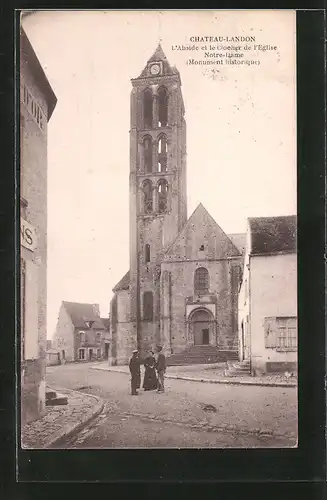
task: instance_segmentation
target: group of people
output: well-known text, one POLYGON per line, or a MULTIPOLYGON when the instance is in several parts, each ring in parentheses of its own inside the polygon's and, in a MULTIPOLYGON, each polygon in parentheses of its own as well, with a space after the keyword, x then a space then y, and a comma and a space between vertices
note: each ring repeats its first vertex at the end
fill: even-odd
MULTIPOLYGON (((162 351, 162 346, 156 346, 156 354, 151 350, 144 361, 145 372, 144 375, 143 388, 145 391, 156 390, 160 393, 164 393, 164 379, 166 368, 166 358, 162 351)), ((141 387, 141 372, 140 368, 141 362, 139 358, 138 350, 134 350, 129 363, 129 367, 131 375, 131 394, 136 395, 138 394, 137 390, 141 387)))

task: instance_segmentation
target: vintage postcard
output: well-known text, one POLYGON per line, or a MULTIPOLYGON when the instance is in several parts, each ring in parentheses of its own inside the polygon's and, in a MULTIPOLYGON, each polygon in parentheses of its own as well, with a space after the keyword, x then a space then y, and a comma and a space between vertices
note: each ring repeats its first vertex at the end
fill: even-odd
POLYGON ((286 448, 297 447, 297 345, 296 11, 186 11, 72 11, 37 11, 22 12, 20 34, 20 105, 21 311, 20 326, 21 360, 21 444, 24 449, 211 448, 286 448))

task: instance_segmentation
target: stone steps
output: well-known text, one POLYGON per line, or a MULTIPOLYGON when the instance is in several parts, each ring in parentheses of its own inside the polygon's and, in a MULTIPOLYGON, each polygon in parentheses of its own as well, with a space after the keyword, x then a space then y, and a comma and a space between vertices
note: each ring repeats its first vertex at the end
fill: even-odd
POLYGON ((167 357, 167 366, 173 366, 195 364, 205 364, 216 363, 228 360, 238 360, 238 351, 233 351, 221 350, 214 346, 193 346, 180 353, 173 354, 167 357))
POLYGON ((235 362, 227 361, 228 368, 226 371, 226 375, 229 376, 246 375, 250 374, 250 364, 249 360, 245 360, 240 362, 235 362))

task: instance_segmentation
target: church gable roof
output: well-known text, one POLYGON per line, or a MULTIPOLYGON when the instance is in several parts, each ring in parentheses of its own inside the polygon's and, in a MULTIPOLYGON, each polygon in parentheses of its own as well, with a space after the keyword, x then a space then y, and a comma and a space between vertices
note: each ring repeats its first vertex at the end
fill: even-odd
POLYGON ((163 67, 162 76, 174 75, 178 75, 179 73, 176 67, 170 65, 164 53, 160 43, 159 43, 155 51, 148 61, 145 67, 138 78, 146 78, 150 76, 151 76, 149 72, 149 63, 156 62, 161 62, 163 67))
POLYGON ((115 286, 113 289, 113 292, 116 292, 120 290, 127 290, 129 289, 130 277, 130 272, 129 270, 115 286))
POLYGON ((241 253, 208 212, 201 203, 200 203, 191 216, 173 243, 167 250, 165 256, 165 261, 174 260, 182 261, 186 260, 206 260, 225 259, 233 257, 239 257, 241 253))

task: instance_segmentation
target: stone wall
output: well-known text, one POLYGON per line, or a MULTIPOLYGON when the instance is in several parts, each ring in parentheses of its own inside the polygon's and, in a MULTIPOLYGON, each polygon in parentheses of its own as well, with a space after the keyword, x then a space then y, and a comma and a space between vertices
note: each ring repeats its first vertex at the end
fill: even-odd
POLYGON ((251 332, 251 358, 252 368, 259 373, 267 370, 272 371, 275 363, 277 369, 295 367, 297 363, 297 350, 280 350, 273 348, 267 348, 265 345, 265 318, 288 317, 297 317, 297 255, 295 254, 286 254, 252 257, 250 263, 250 296, 251 306, 250 310, 251 332))
MULTIPOLYGON (((214 318, 216 322, 216 345, 221 349, 230 349, 237 344, 237 322, 234 320, 237 315, 237 302, 235 298, 235 287, 232 289, 232 265, 238 263, 238 259, 233 260, 178 262, 171 263, 167 262, 162 264, 163 280, 168 280, 166 272, 170 273, 171 279, 171 301, 169 306, 169 301, 166 296, 162 298, 163 312, 161 320, 163 324, 162 331, 165 343, 169 340, 168 323, 172 326, 170 335, 172 348, 174 353, 184 350, 187 345, 187 325, 186 306, 187 298, 195 304, 199 301, 199 306, 201 305, 200 299, 194 296, 194 275, 196 268, 204 266, 208 270, 210 278, 209 294, 214 296, 214 307, 215 311, 214 318), (170 306, 170 314, 166 314, 170 306)), ((168 291, 168 285, 163 282, 162 290, 168 291)))
POLYGON ((117 298, 117 318, 115 338, 115 358, 116 364, 121 365, 127 364, 132 354, 132 350, 137 348, 137 340, 132 328, 130 320, 130 299, 128 290, 121 290, 116 294, 117 298))
MULTIPOLYGON (((25 261, 34 264, 36 284, 33 296, 26 294, 24 298, 25 302, 25 314, 30 307, 36 308, 37 324, 32 328, 27 328, 21 332, 23 343, 31 347, 34 341, 36 345, 35 354, 31 354, 31 348, 26 349, 26 358, 22 360, 21 397, 22 421, 30 421, 42 415, 45 408, 45 382, 47 322, 46 312, 47 290, 46 272, 47 260, 47 116, 48 112, 47 103, 42 91, 36 81, 28 63, 22 59, 21 63, 20 84, 20 158, 21 176, 20 181, 21 217, 35 228, 36 240, 36 249, 30 250, 21 246, 21 258, 25 261), (33 110, 39 109, 42 114, 42 128, 31 111, 33 104, 33 110), (30 94, 27 99, 27 90, 30 94)), ((30 321, 25 324, 23 317, 22 326, 31 325, 30 321)), ((24 348, 22 352, 24 357, 24 348)))

